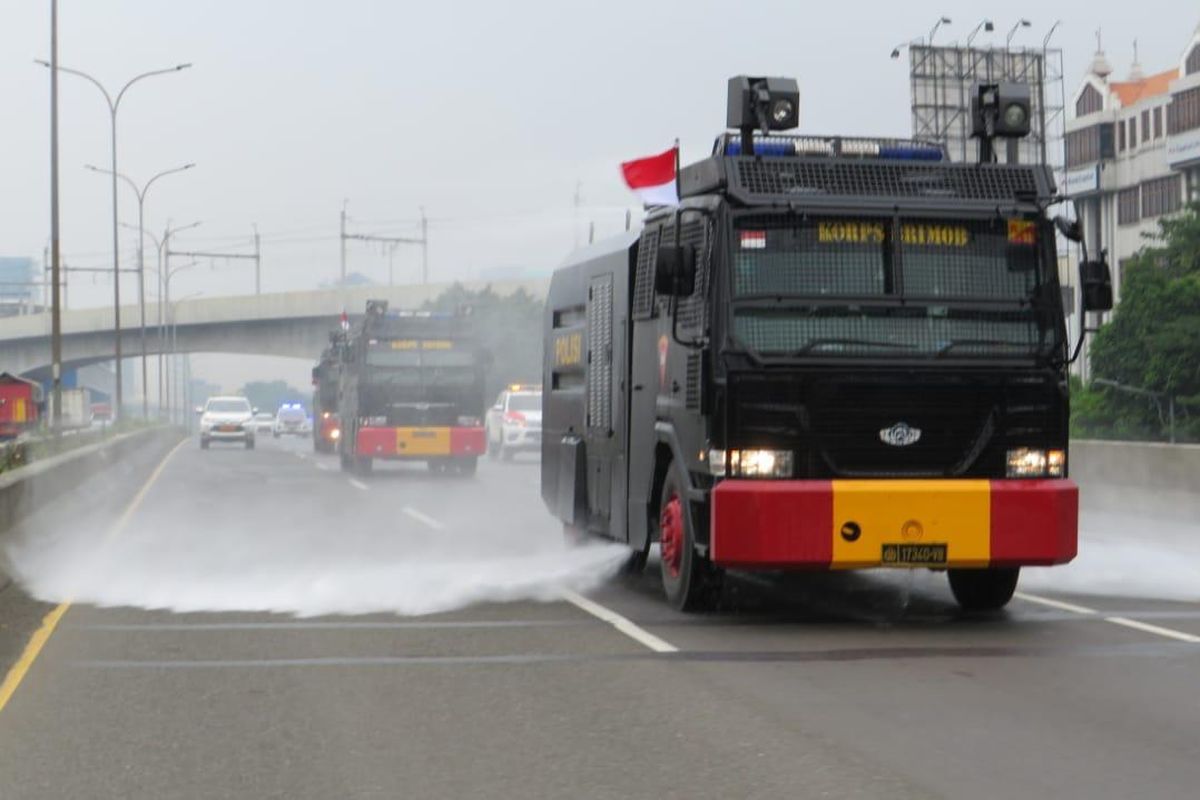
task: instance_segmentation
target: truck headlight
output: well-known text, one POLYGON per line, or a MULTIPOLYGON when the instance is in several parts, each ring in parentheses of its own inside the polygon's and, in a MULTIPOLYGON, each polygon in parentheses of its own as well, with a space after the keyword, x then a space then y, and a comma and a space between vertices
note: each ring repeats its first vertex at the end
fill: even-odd
POLYGON ((793 451, 787 450, 747 449, 734 449, 727 451, 715 449, 709 451, 709 468, 712 475, 748 478, 784 478, 792 476, 794 465, 793 451))
POLYGON ((1008 478, 1036 478, 1047 477, 1060 478, 1065 475, 1066 451, 1059 449, 1022 448, 1010 448, 1007 452, 1007 467, 1006 474, 1008 478))
POLYGON ((338 440, 340 437, 340 429, 336 428, 330 430, 328 435, 331 440, 338 440))

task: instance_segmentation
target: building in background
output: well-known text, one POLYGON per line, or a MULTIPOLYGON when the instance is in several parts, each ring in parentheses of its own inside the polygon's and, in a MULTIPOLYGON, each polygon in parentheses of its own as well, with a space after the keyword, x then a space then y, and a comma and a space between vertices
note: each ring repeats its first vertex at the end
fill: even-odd
POLYGON ((1144 234, 1157 232, 1160 217, 1180 210, 1190 198, 1200 197, 1200 26, 1182 47, 1182 53, 1167 69, 1147 75, 1142 68, 1135 49, 1134 62, 1122 80, 1113 79, 1113 70, 1103 51, 1098 49, 1087 74, 1071 100, 1071 119, 1067 122, 1065 191, 1075 198, 1091 252, 1107 251, 1113 273, 1116 301, 1120 301, 1123 266, 1147 242, 1144 234))
POLYGON ((7 316, 30 313, 35 310, 35 275, 34 262, 31 258, 17 257, 0 257, 0 316, 7 316))

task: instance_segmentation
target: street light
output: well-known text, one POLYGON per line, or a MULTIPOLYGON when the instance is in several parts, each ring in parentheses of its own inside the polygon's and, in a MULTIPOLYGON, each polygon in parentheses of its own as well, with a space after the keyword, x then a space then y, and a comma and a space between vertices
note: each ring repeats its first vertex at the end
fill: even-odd
POLYGON ((940 17, 931 30, 929 35, 928 42, 929 46, 932 47, 934 36, 940 27, 944 24, 951 24, 952 20, 946 16, 940 17))
MULTIPOLYGON (((148 394, 147 355, 145 321, 144 260, 144 203, 146 194, 154 183, 162 177, 192 169, 196 164, 189 163, 182 166, 162 171, 153 176, 140 188, 132 179, 121 173, 114 174, 124 181, 133 189, 138 200, 138 229, 139 233, 138 254, 138 283, 140 326, 143 419, 148 419, 148 394)), ((84 167, 91 171, 102 174, 110 174, 111 171, 88 164, 84 167)))
POLYGON ((1050 40, 1057 29, 1062 24, 1062 20, 1056 20, 1043 39, 1043 55, 1046 51, 1050 40))
POLYGON ((119 244, 117 181, 118 166, 117 161, 117 114, 124 95, 132 85, 146 78, 177 72, 193 66, 189 63, 180 64, 173 67, 146 72, 136 76, 125 83, 115 97, 97 79, 82 71, 60 66, 52 67, 50 63, 36 58, 35 62, 47 68, 84 78, 100 90, 110 110, 112 193, 112 224, 114 291, 114 319, 116 398, 114 409, 114 419, 120 416, 123 399, 121 353, 119 244))
MULTIPOLYGON (((168 301, 169 322, 170 330, 170 352, 172 362, 177 354, 177 313, 179 304, 203 295, 203 292, 193 292, 175 301, 168 301)), ((186 402, 181 406, 180 423, 187 419, 187 407, 186 402)), ((177 397, 181 400, 186 401, 185 387, 181 383, 177 397)), ((177 366, 172 370, 177 376, 180 372, 177 366)))
POLYGON ((1018 29, 1023 27, 1026 28, 1031 27, 1031 22, 1027 19, 1022 18, 1016 23, 1008 33, 1006 39, 1006 49, 1010 49, 1011 45, 1011 41, 1018 29))
MULTIPOLYGON (((181 270, 194 266, 195 261, 172 270, 164 270, 164 259, 171 237, 180 232, 200 226, 202 222, 198 221, 185 225, 172 228, 169 221, 161 239, 148 231, 144 231, 144 236, 149 236, 157 248, 156 268, 152 269, 158 282, 157 303, 157 329, 159 340, 158 356, 159 404, 160 416, 166 407, 164 400, 165 392, 164 353, 167 343, 165 307, 165 300, 169 299, 169 281, 171 276, 181 270)), ((136 230, 142 230, 138 227, 122 223, 123 227, 136 230)))
POLYGON ((903 49, 910 47, 915 44, 923 44, 922 40, 918 37, 898 44, 891 50, 890 58, 894 60, 899 58, 903 49))
POLYGON ((994 22, 990 19, 984 19, 977 25, 975 27, 968 36, 966 42, 969 49, 973 40, 981 30, 989 33, 994 31, 994 22))

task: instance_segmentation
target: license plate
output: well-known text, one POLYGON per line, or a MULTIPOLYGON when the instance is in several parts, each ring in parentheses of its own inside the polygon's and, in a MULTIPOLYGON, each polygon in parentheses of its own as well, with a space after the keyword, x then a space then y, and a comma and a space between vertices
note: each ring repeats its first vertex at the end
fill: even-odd
POLYGON ((882 563, 889 565, 943 565, 947 563, 948 548, 946 544, 886 544, 882 544, 882 563))
POLYGON ((231 425, 223 425, 218 428, 222 432, 237 432, 237 426, 231 425))

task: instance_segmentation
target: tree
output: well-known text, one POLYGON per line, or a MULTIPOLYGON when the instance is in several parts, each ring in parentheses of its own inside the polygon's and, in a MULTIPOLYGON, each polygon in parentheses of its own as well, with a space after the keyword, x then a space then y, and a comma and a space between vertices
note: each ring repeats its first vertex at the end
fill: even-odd
MULTIPOLYGON (((1200 331, 1200 203, 1193 203, 1181 215, 1160 219, 1158 232, 1149 238, 1151 243, 1125 264, 1122 277, 1122 299, 1110 323, 1099 331, 1090 350, 1093 375, 1177 398, 1177 429, 1187 438, 1200 438, 1200 331)), ((1164 431, 1162 403, 1148 398, 1133 397, 1104 388, 1102 400, 1087 399, 1084 403, 1092 417, 1108 416, 1115 434, 1163 437, 1164 431)))
POLYGON ((542 369, 542 324, 543 302, 523 290, 504 296, 498 295, 489 287, 476 291, 468 290, 460 284, 454 284, 435 299, 425 304, 425 309, 449 311, 470 308, 481 342, 491 353, 493 362, 487 378, 485 398, 489 403, 509 383, 539 383, 542 369))

